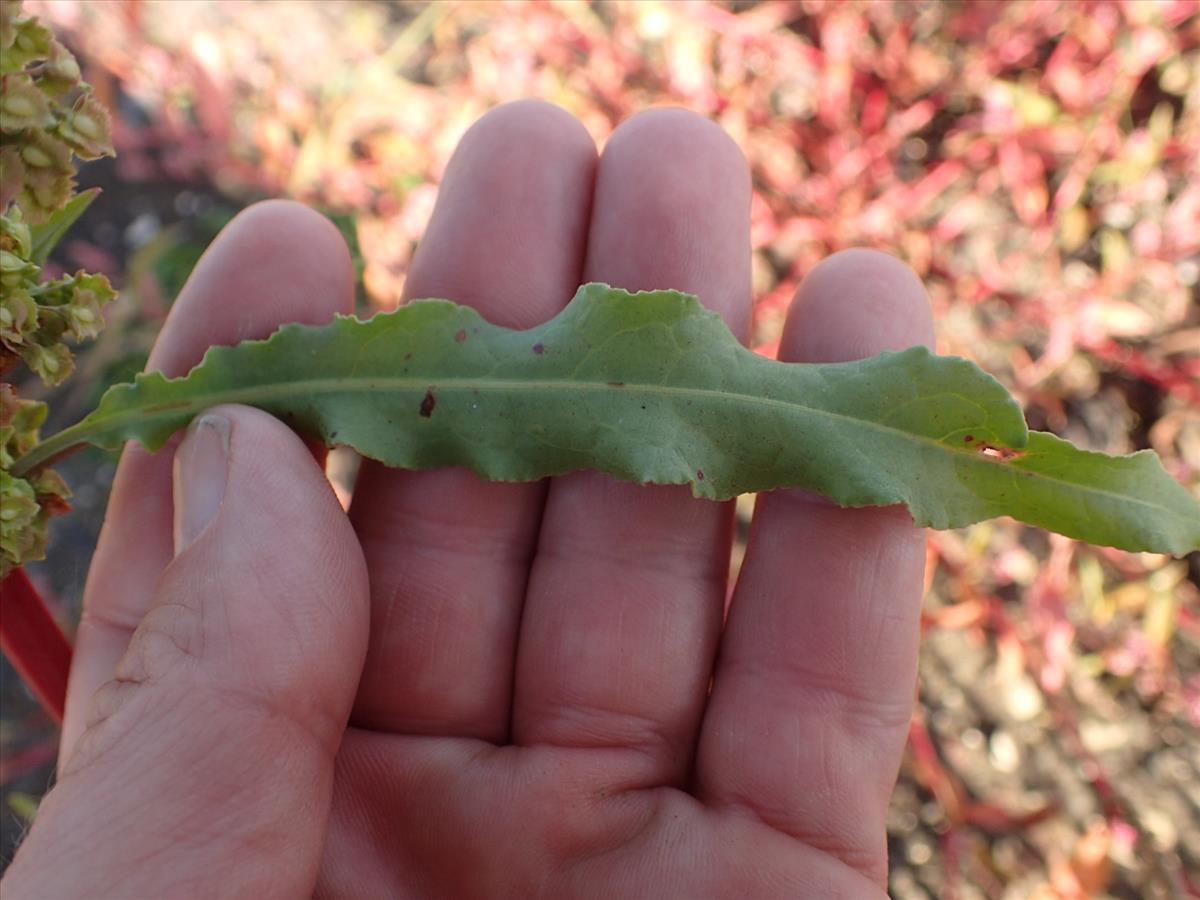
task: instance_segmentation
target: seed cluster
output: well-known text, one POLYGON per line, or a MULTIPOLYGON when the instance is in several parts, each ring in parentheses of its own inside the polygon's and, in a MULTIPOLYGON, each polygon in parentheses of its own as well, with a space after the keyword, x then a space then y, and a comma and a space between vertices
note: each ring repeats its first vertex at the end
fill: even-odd
POLYGON ((108 115, 84 81, 74 56, 35 18, 23 16, 20 1, 0 4, 0 227, 0 374, 6 377, 0 397, 0 577, 25 561, 45 556, 47 518, 67 510, 68 489, 58 474, 46 468, 20 479, 9 472, 12 463, 36 444, 47 412, 46 404, 20 398, 6 378, 21 362, 49 385, 57 385, 70 374, 75 359, 66 342, 93 339, 103 326, 102 307, 116 296, 106 277, 81 271, 51 280, 43 276, 43 265, 54 244, 85 208, 91 197, 76 195, 75 158, 91 159, 114 154, 108 115))

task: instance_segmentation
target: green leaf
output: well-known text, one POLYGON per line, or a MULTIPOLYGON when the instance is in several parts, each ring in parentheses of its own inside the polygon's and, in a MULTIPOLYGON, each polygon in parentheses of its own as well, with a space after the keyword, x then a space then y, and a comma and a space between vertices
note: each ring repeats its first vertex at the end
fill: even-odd
POLYGON ((99 187, 80 192, 64 206, 52 214, 47 222, 43 224, 29 226, 32 237, 32 249, 31 260, 39 266, 44 266, 53 250, 67 231, 82 215, 101 192, 99 187))
POLYGON ((844 364, 802 365, 769 361, 742 347, 717 317, 690 295, 664 291, 637 294, 587 284, 557 317, 524 333, 492 326, 471 309, 440 300, 420 301, 365 322, 343 317, 325 327, 286 325, 267 340, 211 349, 201 364, 181 380, 148 373, 108 391, 94 414, 37 447, 13 468, 18 476, 82 441, 113 449, 131 437, 155 450, 199 412, 219 402, 247 403, 270 411, 295 427, 388 464, 408 468, 465 466, 491 479, 524 481, 581 469, 598 469, 629 481, 690 485, 694 495, 715 499, 787 486, 816 491, 845 506, 905 504, 919 524, 948 529, 1004 514, 1081 539, 1136 550, 1184 553, 1200 546, 1200 505, 1146 452, 1118 458, 1082 451, 1048 434, 1028 434, 1021 410, 1000 384, 967 361, 916 348, 844 364))

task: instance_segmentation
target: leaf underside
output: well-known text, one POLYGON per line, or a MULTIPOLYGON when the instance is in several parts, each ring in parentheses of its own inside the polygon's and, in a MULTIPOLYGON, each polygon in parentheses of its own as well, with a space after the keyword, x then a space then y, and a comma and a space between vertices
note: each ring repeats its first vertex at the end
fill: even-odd
POLYGON ((528 332, 491 326, 472 309, 441 300, 417 301, 366 322, 343 316, 326 326, 286 325, 266 340, 210 349, 201 364, 180 380, 147 373, 108 391, 92 415, 40 445, 13 468, 25 472, 80 442, 115 449, 131 438, 155 450, 199 412, 218 403, 244 403, 267 410, 299 430, 393 466, 418 469, 463 465, 492 480, 523 481, 593 468, 637 483, 688 484, 697 497, 719 499, 786 486, 819 492, 842 506, 906 504, 917 524, 950 529, 1002 514, 1096 544, 1180 554, 1200 548, 1200 504, 1166 472, 1150 450, 1119 457, 1083 451, 1049 434, 1028 431, 1020 408, 1000 384, 970 362, 917 348, 839 364, 789 364, 766 359, 742 347, 719 319, 692 296, 668 290, 635 294, 590 283, 553 319, 528 332))

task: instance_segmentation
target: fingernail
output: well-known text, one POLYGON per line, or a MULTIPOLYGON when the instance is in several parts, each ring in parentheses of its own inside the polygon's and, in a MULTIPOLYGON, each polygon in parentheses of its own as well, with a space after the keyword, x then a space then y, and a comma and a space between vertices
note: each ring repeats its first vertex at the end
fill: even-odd
POLYGON ((174 542, 176 556, 192 543, 216 516, 224 494, 227 480, 227 462, 231 424, 226 417, 209 413, 192 422, 174 457, 174 542))

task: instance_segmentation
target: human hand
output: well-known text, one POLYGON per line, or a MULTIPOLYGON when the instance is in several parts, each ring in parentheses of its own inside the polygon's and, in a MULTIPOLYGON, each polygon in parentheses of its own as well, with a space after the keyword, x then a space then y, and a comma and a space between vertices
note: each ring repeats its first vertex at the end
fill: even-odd
MULTIPOLYGON (((256 410, 224 406, 177 451, 173 503, 171 452, 125 451, 86 592, 63 734, 60 777, 4 882, 7 897, 293 895, 368 897, 881 897, 886 879, 885 814, 912 708, 924 547, 921 533, 900 508, 843 510, 790 491, 760 497, 738 586, 724 622, 732 506, 693 499, 684 487, 638 487, 586 472, 532 484, 491 484, 463 471, 403 472, 364 463, 348 519, 301 442, 279 422, 256 410)), ((600 158, 580 124, 557 108, 528 101, 496 109, 468 131, 449 168, 404 293, 467 302, 498 324, 525 328, 551 316, 583 281, 694 291, 745 339, 750 314, 749 180, 741 154, 720 128, 681 110, 648 111, 617 129, 600 158)), ((319 322, 352 306, 351 265, 338 235, 324 220, 294 204, 266 203, 239 216, 202 260, 159 337, 150 365, 180 375, 212 344, 263 336, 285 321, 319 322)), ((928 303, 913 273, 884 255, 855 250, 832 258, 808 275, 786 325, 780 358, 831 362, 932 340, 928 303)))

